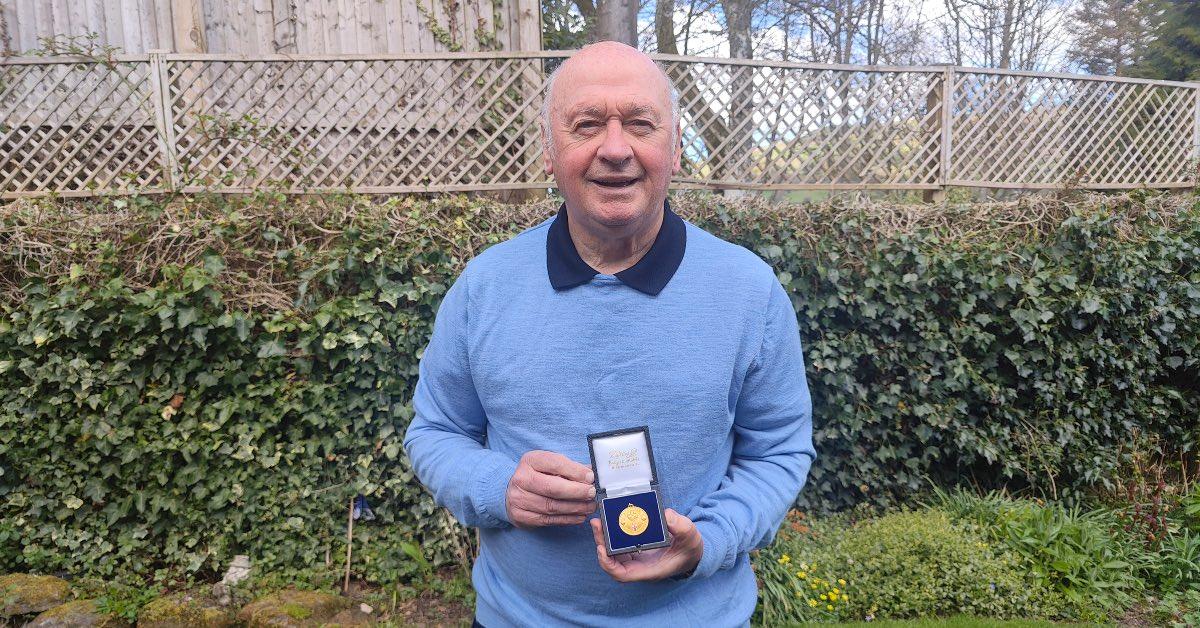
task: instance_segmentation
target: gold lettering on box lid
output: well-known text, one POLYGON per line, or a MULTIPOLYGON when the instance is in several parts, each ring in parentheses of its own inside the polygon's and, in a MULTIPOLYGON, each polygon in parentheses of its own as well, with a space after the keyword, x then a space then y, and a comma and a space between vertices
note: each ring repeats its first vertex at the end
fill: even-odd
POLYGON ((609 452, 609 465, 610 469, 615 470, 630 468, 637 466, 639 463, 639 457, 637 447, 625 450, 614 449, 609 452))

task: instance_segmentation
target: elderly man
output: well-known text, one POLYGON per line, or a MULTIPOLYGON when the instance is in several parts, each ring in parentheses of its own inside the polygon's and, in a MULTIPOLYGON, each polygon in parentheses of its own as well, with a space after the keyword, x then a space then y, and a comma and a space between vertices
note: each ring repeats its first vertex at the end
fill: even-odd
POLYGON ((553 174, 565 201, 556 216, 482 253, 470 263, 446 295, 421 366, 405 445, 418 477, 464 525, 480 527, 482 547, 473 571, 477 625, 599 625, 619 622, 726 625, 746 625, 758 595, 747 552, 768 544, 804 483, 813 459, 810 402, 796 320, 790 299, 768 265, 746 249, 730 244, 677 217, 666 201, 669 179, 681 166, 678 102, 665 74, 646 56, 623 44, 604 42, 586 47, 562 65, 549 82, 544 123, 548 173, 553 174), (671 546, 613 557, 605 550, 588 452, 588 434, 641 425, 649 426, 671 546))

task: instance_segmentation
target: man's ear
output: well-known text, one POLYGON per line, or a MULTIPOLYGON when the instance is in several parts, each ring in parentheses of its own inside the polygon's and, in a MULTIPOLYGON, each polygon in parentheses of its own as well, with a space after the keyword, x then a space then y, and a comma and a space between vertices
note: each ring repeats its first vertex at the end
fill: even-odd
POLYGON ((552 140, 548 129, 543 124, 541 127, 542 134, 543 150, 542 156, 544 165, 544 170, 547 175, 553 175, 553 164, 551 156, 552 148, 551 144, 552 140))
POLYGON ((676 133, 677 141, 675 141, 673 167, 672 174, 678 174, 681 169, 682 141, 682 124, 677 122, 676 133))

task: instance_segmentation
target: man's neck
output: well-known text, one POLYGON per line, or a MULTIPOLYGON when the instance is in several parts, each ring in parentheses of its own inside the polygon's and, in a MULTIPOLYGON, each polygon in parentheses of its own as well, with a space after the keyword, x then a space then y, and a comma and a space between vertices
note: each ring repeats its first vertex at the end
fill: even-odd
POLYGON ((568 229, 577 251, 583 261, 600 273, 612 275, 632 267, 643 257, 653 244, 662 225, 664 213, 661 211, 649 216, 645 224, 634 224, 615 229, 596 224, 591 224, 571 213, 568 207, 568 229))

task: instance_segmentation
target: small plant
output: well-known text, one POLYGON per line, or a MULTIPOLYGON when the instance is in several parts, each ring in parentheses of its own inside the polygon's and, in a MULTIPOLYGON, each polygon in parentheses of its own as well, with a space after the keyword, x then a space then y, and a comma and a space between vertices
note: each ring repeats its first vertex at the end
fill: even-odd
POLYGON ((142 588, 126 586, 110 585, 105 590, 97 599, 96 605, 99 612, 134 623, 142 607, 159 596, 159 591, 155 588, 142 588))
POLYGON ((114 55, 120 52, 122 48, 99 43, 100 34, 95 31, 77 35, 58 34, 38 38, 39 47, 26 52, 32 56, 77 56, 88 57, 103 63, 111 68, 115 66, 114 55))
POLYGON ((1170 592, 1164 595, 1153 608, 1152 618, 1156 625, 1170 626, 1174 628, 1182 628, 1200 625, 1200 590, 1190 589, 1184 591, 1170 592))
POLYGON ((1135 431, 1130 440, 1132 444, 1121 448, 1120 457, 1125 463, 1129 473, 1117 476, 1118 492, 1128 506, 1116 513, 1124 532, 1141 541, 1148 547, 1154 546, 1163 540, 1168 531, 1167 513, 1173 507, 1174 487, 1166 483, 1167 464, 1161 450, 1161 439, 1156 436, 1147 436, 1135 431))
POLYGON ((1173 591, 1187 589, 1200 589, 1200 534, 1188 529, 1179 531, 1168 532, 1158 548, 1155 562, 1150 575, 1157 587, 1164 591, 1173 591))
POLYGON ((413 542, 407 541, 402 541, 399 545, 406 555, 416 562, 420 570, 419 573, 424 577, 428 577, 432 575, 432 567, 428 561, 424 556, 419 545, 413 542))
MULTIPOLYGON (((817 564, 797 563, 794 584, 797 598, 804 600, 811 611, 811 616, 823 621, 839 621, 850 618, 842 611, 847 610, 851 595, 849 582, 843 578, 837 578, 825 571, 817 564)), ((787 567, 791 563, 789 555, 785 554, 778 561, 787 567)), ((873 606, 869 611, 868 618, 876 610, 873 606)))
POLYGON ((1191 529, 1200 531, 1200 488, 1194 488, 1191 492, 1181 498, 1179 506, 1179 513, 1183 519, 1183 523, 1191 529))

